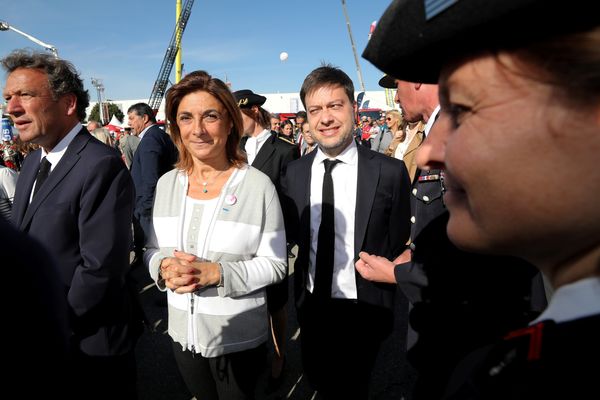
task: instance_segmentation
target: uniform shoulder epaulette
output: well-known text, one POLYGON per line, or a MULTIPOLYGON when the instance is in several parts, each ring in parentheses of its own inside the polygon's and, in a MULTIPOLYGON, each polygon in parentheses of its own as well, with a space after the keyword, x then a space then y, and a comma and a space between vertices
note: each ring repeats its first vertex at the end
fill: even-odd
POLYGON ((277 136, 278 138, 279 139, 288 144, 295 145, 297 144, 294 141, 287 138, 281 136, 277 136))

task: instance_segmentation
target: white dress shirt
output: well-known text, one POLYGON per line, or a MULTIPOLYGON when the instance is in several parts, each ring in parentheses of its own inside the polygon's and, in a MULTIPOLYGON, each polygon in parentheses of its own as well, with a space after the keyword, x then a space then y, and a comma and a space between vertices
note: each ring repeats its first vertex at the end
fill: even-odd
MULTIPOLYGON (((46 157, 47 161, 51 164, 50 172, 52 172, 65 153, 69 145, 82 128, 81 123, 77 123, 61 141, 48 153, 42 148, 40 160, 46 157)), ((32 188, 29 201, 31 202, 35 188, 37 181, 32 188)))
POLYGON ((434 110, 428 120, 425 126, 424 131, 424 136, 426 137, 431 129, 436 120, 441 108, 439 104, 434 110))
MULTIPOLYGON (((356 206, 358 167, 358 154, 356 144, 353 140, 348 147, 339 155, 335 159, 342 161, 332 169, 332 177, 334 188, 334 199, 335 205, 334 218, 335 240, 334 262, 332 284, 332 298, 357 299, 357 292, 354 263, 355 210, 356 206)), ((322 191, 324 171, 324 160, 328 158, 319 147, 311 168, 310 201, 311 208, 310 213, 311 218, 310 225, 311 242, 309 260, 309 276, 307 282, 307 288, 312 294, 314 286, 316 255, 318 240, 318 234, 321 220, 322 200, 322 191)))
POLYGON ((265 129, 256 136, 249 136, 247 141, 245 145, 245 149, 247 156, 249 165, 253 165, 252 164, 261 148, 263 145, 271 135, 271 130, 265 129))
POLYGON ((140 139, 140 140, 143 139, 143 138, 145 134, 151 127, 155 125, 156 124, 153 124, 149 126, 144 129, 138 136, 140 139))
POLYGON ((576 282, 559 287, 554 293, 546 310, 535 320, 531 324, 546 320, 551 320, 559 323, 600 314, 600 277, 590 277, 576 282))

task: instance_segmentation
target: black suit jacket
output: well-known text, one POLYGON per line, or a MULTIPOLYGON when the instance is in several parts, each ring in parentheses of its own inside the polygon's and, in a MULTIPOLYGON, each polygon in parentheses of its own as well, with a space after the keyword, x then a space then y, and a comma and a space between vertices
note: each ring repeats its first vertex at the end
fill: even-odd
POLYGON ((41 160, 40 149, 32 153, 25 159, 17 184, 12 215, 14 224, 20 229, 43 243, 57 262, 61 282, 71 311, 70 322, 74 344, 83 353, 93 356, 105 356, 121 354, 131 350, 133 342, 130 328, 131 306, 125 286, 125 276, 129 268, 129 256, 131 241, 131 222, 134 190, 131 178, 117 151, 94 139, 83 127, 69 145, 64 154, 30 204, 29 199, 41 160))
MULTIPOLYGON (((259 151, 251 165, 267 175, 271 179, 279 194, 280 188, 280 179, 285 170, 288 163, 299 158, 300 156, 298 147, 280 139, 272 134, 261 147, 259 151)), ((245 153, 245 146, 249 136, 244 136, 239 143, 241 148, 245 153)))
POLYGON ((16 273, 20 281, 25 284, 6 285, 3 291, 5 301, 15 303, 4 307, 3 317, 14 329, 7 329, 4 333, 7 343, 12 344, 4 348, 3 358, 11 367, 6 369, 4 379, 12 385, 27 387, 29 395, 40 396, 56 395, 60 398, 65 398, 71 372, 68 368, 68 344, 69 332, 67 320, 68 308, 64 293, 53 258, 39 242, 18 231, 4 218, 0 216, 0 240, 2 251, 2 264, 16 273), (32 386, 31 376, 36 376, 34 388, 32 386), (17 343, 28 344, 23 346, 15 345, 17 343), (42 348, 43 356, 39 356, 42 348))
MULTIPOLYGON (((146 132, 140 142, 134 154, 130 169, 135 187, 135 203, 134 216, 139 223, 144 233, 145 238, 148 237, 150 230, 155 189, 158 179, 164 174, 172 169, 177 161, 177 149, 168 134, 156 125, 152 125, 146 132)), ((136 239, 136 243, 145 244, 145 240, 136 239)))
MULTIPOLYGON (((357 146, 358 156, 358 174, 356 208, 354 224, 355 233, 354 260, 358 260, 358 252, 363 251, 392 259, 402 252, 410 233, 410 211, 409 196, 410 184, 406 168, 401 161, 372 151, 361 146, 357 146)), ((317 150, 289 164, 283 182, 283 196, 286 203, 285 210, 287 226, 291 227, 289 233, 299 246, 298 256, 295 265, 295 284, 296 306, 302 307, 306 285, 309 263, 310 237, 310 191, 311 169, 317 150)), ((356 272, 358 300, 375 305, 392 309, 395 285, 385 284, 367 281, 356 272)))

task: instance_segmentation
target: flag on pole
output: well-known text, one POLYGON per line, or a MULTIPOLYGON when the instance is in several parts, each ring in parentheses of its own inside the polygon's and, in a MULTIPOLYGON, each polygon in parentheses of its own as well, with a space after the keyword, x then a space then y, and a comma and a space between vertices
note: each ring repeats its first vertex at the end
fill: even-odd
POLYGON ((370 32, 369 30, 368 40, 370 40, 373 33, 376 27, 377 21, 373 21, 370 26, 370 32))

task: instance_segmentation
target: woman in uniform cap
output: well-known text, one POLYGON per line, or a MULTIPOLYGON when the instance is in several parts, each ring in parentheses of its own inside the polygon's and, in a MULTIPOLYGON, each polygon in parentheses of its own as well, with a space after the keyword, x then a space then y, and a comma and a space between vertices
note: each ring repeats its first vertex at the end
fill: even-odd
POLYGON ((469 357, 458 367, 447 391, 447 398, 511 398, 598 398, 597 378, 599 374, 600 341, 600 169, 597 164, 600 146, 600 14, 591 12, 586 1, 530 0, 491 0, 484 3, 473 0, 435 2, 416 0, 396 0, 385 12, 363 56, 385 72, 399 79, 417 82, 439 82, 441 114, 416 156, 420 168, 444 168, 446 192, 443 197, 451 215, 447 227, 450 239, 460 247, 472 251, 519 256, 533 263, 547 276, 556 291, 544 313, 521 331, 508 333, 504 340, 469 357), (419 58, 423 63, 410 63, 419 58))

